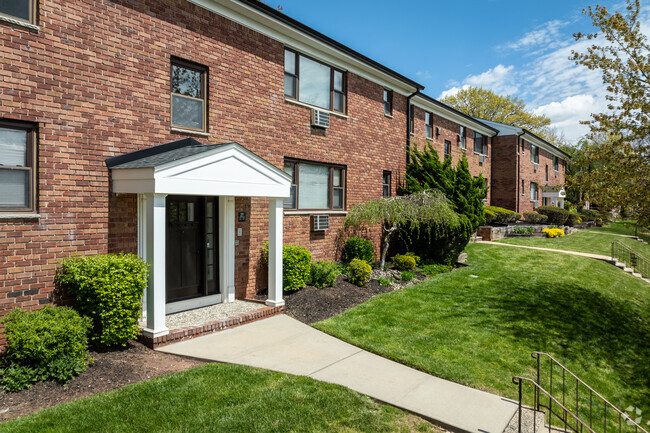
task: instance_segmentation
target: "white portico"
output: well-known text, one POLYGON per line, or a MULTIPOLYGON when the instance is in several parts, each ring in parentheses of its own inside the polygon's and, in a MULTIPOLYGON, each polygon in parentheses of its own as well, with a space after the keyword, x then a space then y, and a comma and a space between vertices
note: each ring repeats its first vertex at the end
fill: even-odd
POLYGON ((222 302, 233 302, 235 294, 235 197, 265 197, 269 199, 269 277, 267 306, 283 306, 282 286, 283 200, 290 195, 290 177, 283 171, 236 143, 206 144, 189 138, 106 159, 106 163, 111 172, 112 192, 138 194, 138 248, 140 256, 151 266, 145 298, 146 310, 146 335, 153 338, 166 335, 165 314, 222 302))

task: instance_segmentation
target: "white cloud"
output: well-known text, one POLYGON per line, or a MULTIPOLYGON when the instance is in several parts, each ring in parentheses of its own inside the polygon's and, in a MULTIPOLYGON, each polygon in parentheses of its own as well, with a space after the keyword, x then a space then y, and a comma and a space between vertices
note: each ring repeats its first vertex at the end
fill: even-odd
POLYGON ((518 87, 514 84, 513 74, 514 66, 505 66, 500 64, 478 75, 471 75, 465 78, 462 83, 456 83, 449 89, 442 92, 439 98, 456 94, 462 89, 465 89, 471 86, 488 89, 500 94, 512 94, 518 92, 518 87))
POLYGON ((590 94, 579 94, 581 95, 569 96, 559 102, 554 101, 544 105, 540 106, 533 111, 537 114, 543 114, 552 119, 551 127, 554 127, 565 134, 566 139, 575 143, 581 137, 590 131, 588 126, 580 124, 581 121, 585 121, 590 119, 592 113, 599 112, 606 108, 603 101, 590 94))
POLYGON ((509 49, 518 51, 521 50, 529 50, 532 48, 552 49, 561 45, 563 41, 559 38, 560 34, 560 30, 571 22, 558 20, 554 20, 546 23, 525 34, 525 35, 516 41, 508 43, 504 46, 497 47, 501 50, 509 49))

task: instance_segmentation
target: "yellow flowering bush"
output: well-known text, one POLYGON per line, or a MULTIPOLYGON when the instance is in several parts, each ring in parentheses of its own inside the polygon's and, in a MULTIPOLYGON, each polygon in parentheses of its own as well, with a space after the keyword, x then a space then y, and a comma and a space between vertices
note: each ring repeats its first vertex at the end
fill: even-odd
POLYGON ((565 235, 563 229, 557 228, 546 228, 541 231, 544 233, 550 238, 560 237, 564 237, 565 235))

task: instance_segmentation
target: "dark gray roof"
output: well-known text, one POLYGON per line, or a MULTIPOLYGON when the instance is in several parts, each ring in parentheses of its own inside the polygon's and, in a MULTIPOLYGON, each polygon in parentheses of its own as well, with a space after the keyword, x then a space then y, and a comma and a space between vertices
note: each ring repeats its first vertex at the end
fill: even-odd
POLYGON ((212 150, 230 143, 210 144, 203 144, 192 138, 186 138, 180 140, 139 150, 105 159, 106 164, 109 169, 120 168, 137 168, 156 167, 167 163, 212 150))

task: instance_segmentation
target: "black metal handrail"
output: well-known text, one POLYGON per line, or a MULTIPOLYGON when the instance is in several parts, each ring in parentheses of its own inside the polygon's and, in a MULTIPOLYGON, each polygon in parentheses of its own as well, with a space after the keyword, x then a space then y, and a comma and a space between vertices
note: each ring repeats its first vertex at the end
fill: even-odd
MULTIPOLYGON (((614 418, 608 421, 618 423, 618 432, 622 433, 622 425, 625 421, 630 427, 634 427, 634 433, 644 432, 649 433, 627 415, 616 407, 605 398, 549 354, 542 352, 533 352, 531 355, 536 361, 537 378, 535 383, 540 385, 542 377, 542 367, 541 362, 542 358, 547 358, 550 363, 548 382, 549 382, 549 389, 547 393, 542 387, 543 393, 552 396, 554 387, 553 378, 555 365, 561 370, 562 377, 561 390, 562 400, 560 407, 564 411, 568 405, 567 400, 567 375, 575 380, 575 398, 570 395, 569 403, 575 403, 574 409, 569 409, 576 418, 580 419, 580 386, 585 387, 589 397, 588 412, 588 426, 590 430, 594 428, 594 417, 598 418, 600 416, 594 413, 594 400, 600 401, 603 407, 603 428, 602 432, 607 433, 608 416, 608 410, 615 412, 614 418)), ((544 408, 548 409, 551 414, 559 418, 565 425, 565 431, 568 426, 577 433, 579 432, 575 428, 566 424, 566 414, 563 419, 553 409, 553 404, 560 403, 555 398, 549 399, 549 406, 542 405, 538 389, 535 394, 535 409, 540 410, 544 408)), ((586 415, 586 408, 582 411, 586 415)), ((586 421, 580 423, 586 425, 586 421)), ((556 389, 558 387, 556 378, 556 389)))
POLYGON ((634 272, 639 273, 644 278, 650 278, 650 261, 642 255, 626 245, 616 240, 612 242, 611 249, 611 256, 612 260, 617 260, 634 270, 634 272))

